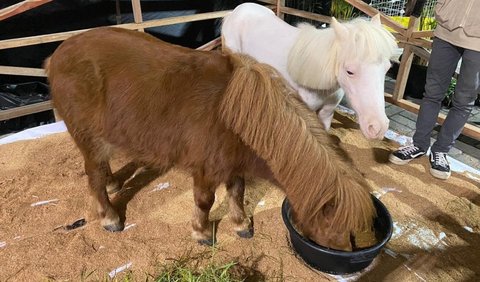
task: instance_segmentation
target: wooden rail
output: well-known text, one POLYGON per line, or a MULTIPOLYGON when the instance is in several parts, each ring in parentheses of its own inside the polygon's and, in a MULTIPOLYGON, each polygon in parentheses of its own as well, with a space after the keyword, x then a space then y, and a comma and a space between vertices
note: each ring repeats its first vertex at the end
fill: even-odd
POLYGON ((364 2, 359 0, 344 0, 353 6, 369 16, 373 16, 377 14, 380 14, 382 23, 389 27, 399 34, 404 35, 406 31, 404 27, 398 23, 391 19, 391 18, 375 9, 364 2))
POLYGON ((53 109, 51 101, 44 101, 46 102, 41 102, 29 105, 19 107, 6 110, 1 110, 0 113, 0 121, 6 120, 14 118, 45 111, 53 109))
MULTIPOLYGON (((51 101, 47 101, 24 106, 14 108, 6 110, 0 110, 0 121, 11 119, 31 114, 47 111, 53 109, 53 105, 51 101)), ((4 73, 8 73, 11 69, 10 73, 18 75, 41 76, 45 77, 46 75, 43 69, 28 68, 6 67, 0 67, 0 72, 4 73)), ((221 45, 221 38, 219 37, 197 48, 199 50, 211 50, 221 45)))
POLYGON ((53 1, 51 0, 26 0, 24 1, 23 1, 0 10, 0 21, 16 15, 31 9, 47 3, 53 1))
MULTIPOLYGON (((181 16, 135 23, 121 24, 112 26, 134 30, 142 30, 146 28, 170 25, 191 22, 220 18, 222 18, 232 10, 211 12, 193 15, 181 16)), ((89 30, 89 29, 78 30, 42 35, 11 39, 4 40, 0 41, 0 50, 17 47, 27 46, 45 43, 62 41, 70 37, 89 30)), ((52 110, 52 105, 50 101, 0 111, 0 121, 49 110, 52 110)), ((46 77, 44 70, 39 68, 32 68, 5 66, 0 66, 0 74, 26 76, 46 77)), ((211 50, 221 45, 220 37, 213 40, 198 48, 201 50, 211 50)))
MULTIPOLYGON (((113 27, 126 28, 124 29, 137 30, 143 28, 148 28, 191 22, 213 19, 222 18, 232 10, 223 11, 211 12, 199 14, 182 16, 160 19, 147 21, 139 23, 132 23, 116 25, 112 25, 113 27)), ((54 42, 62 41, 70 37, 91 29, 82 29, 73 31, 63 32, 34 36, 4 40, 0 41, 0 50, 5 49, 26 46, 54 42)))
POLYGON ((299 10, 291 8, 285 7, 280 7, 278 10, 282 13, 300 17, 326 23, 330 23, 331 21, 331 17, 313 13, 299 10))
MULTIPOLYGON (((371 17, 380 12, 382 23, 394 30, 394 35, 404 49, 396 82, 394 93, 385 95, 387 101, 411 112, 418 112, 419 106, 403 99, 406 82, 414 53, 425 59, 429 59, 429 52, 425 49, 431 49, 431 41, 428 39, 433 35, 433 31, 416 31, 420 20, 414 15, 418 15, 419 3, 424 1, 412 1, 410 4, 415 6, 416 11, 410 16, 409 22, 409 26, 406 28, 379 11, 360 0, 344 0, 371 17)), ((121 28, 141 30, 146 28, 198 21, 221 18, 228 14, 231 11, 221 11, 169 18, 147 21, 142 21, 141 14, 140 0, 132 0, 135 23, 113 25, 121 28)), ((64 40, 89 29, 80 30, 12 39, 0 41, 0 50, 3 49, 60 41, 64 40)), ((331 21, 330 17, 286 7, 283 0, 264 0, 263 2, 276 5, 275 11, 281 16, 287 14, 327 23, 331 21)), ((0 120, 3 120, 35 112, 51 109, 51 104, 46 102, 38 106, 25 106, 28 108, 20 107, 19 111, 14 110, 0 111, 0 120)), ((4 66, 0 66, 0 74, 7 74, 37 76, 43 76, 45 75, 42 69, 12 67, 4 66)), ((480 141, 480 128, 467 124, 462 133, 480 141)), ((218 38, 200 47, 205 50, 210 50, 216 48, 221 44, 221 40, 218 38)), ((443 123, 444 115, 439 115, 439 123, 443 123)))
POLYGON ((35 68, 18 67, 4 66, 0 66, 0 74, 12 75, 27 76, 42 77, 46 77, 45 71, 43 69, 35 68))
MULTIPOLYGON (((386 93, 385 94, 385 100, 388 102, 398 106, 404 109, 414 113, 418 113, 420 107, 419 105, 407 100, 402 99, 400 100, 393 99, 393 98, 392 94, 386 93)), ((463 129, 462 133, 466 136, 468 136, 477 140, 480 140, 480 129, 477 127, 471 124, 467 123, 463 129)), ((446 115, 440 113, 437 119, 437 123, 441 124, 445 121, 446 115)))

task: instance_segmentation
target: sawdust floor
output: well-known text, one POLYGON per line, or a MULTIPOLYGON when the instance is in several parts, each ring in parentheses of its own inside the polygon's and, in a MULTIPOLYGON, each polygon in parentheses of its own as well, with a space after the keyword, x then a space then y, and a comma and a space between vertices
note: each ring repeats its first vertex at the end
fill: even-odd
MULTIPOLYGON (((0 281, 78 280, 87 277, 92 280, 108 278, 109 273, 122 266, 127 267, 140 281, 150 273, 155 273, 159 265, 172 258, 212 251, 190 240, 190 216, 193 205, 192 180, 186 173, 173 170, 162 176, 150 171, 143 171, 127 181, 122 191, 115 198, 116 206, 125 214, 127 230, 119 233, 110 233, 103 230, 91 210, 82 158, 67 132, 32 141, 23 141, 0 146, 0 281), (64 227, 83 217, 88 223, 83 227, 67 231, 64 227)), ((428 161, 425 157, 403 167, 387 163, 389 151, 398 145, 388 140, 367 142, 351 120, 337 115, 332 131, 339 139, 389 210, 394 220, 394 234, 387 246, 365 271, 347 276, 332 276, 310 269, 296 257, 289 247, 286 229, 281 218, 280 207, 284 196, 280 190, 264 182, 250 180, 248 184, 246 200, 248 213, 254 215, 255 235, 253 239, 237 238, 226 215, 227 211, 223 188, 219 189, 211 218, 218 221, 218 247, 214 255, 215 261, 224 262, 234 260, 254 270, 253 280, 318 281, 342 280, 375 281, 457 281, 480 280, 480 190, 478 181, 455 172, 447 182, 435 179, 428 173, 428 161)), ((121 177, 128 178, 134 171, 121 156, 112 161, 113 170, 121 177)), ((116 276, 121 278, 125 271, 116 276)))

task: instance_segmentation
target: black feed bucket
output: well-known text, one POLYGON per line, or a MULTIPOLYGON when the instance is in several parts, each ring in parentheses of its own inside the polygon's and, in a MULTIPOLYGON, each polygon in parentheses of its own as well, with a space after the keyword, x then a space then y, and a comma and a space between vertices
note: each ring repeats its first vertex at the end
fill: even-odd
POLYGON ((331 274, 350 274, 361 270, 369 266, 373 260, 390 239, 392 234, 393 225, 391 217, 385 206, 376 197, 372 196, 377 213, 377 217, 374 222, 374 227, 377 233, 378 238, 381 238, 377 244, 371 247, 356 251, 350 252, 335 250, 320 246, 299 234, 290 221, 290 207, 287 199, 285 199, 282 205, 282 216, 285 224, 290 234, 290 240, 294 249, 306 263, 318 270, 331 274))

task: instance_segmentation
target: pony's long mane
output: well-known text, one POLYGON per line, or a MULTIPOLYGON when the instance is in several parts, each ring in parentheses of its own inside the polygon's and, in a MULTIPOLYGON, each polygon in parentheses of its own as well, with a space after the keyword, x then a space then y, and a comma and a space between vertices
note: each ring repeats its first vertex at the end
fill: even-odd
POLYGON ((339 149, 324 130, 315 114, 306 108, 296 93, 291 90, 281 76, 272 67, 257 62, 245 55, 231 54, 231 60, 234 66, 234 71, 220 106, 220 114, 226 125, 230 128, 263 159, 267 162, 275 177, 283 187, 295 213, 302 224, 314 226, 322 216, 323 208, 328 204, 334 205, 339 212, 335 214, 332 226, 332 230, 357 230, 369 227, 375 213, 369 192, 369 187, 359 172, 349 167, 345 157, 338 153, 339 149), (353 179, 362 185, 351 185, 353 179))
POLYGON ((348 42, 343 42, 337 39, 333 28, 321 29, 317 29, 313 26, 309 24, 303 23, 298 26, 300 30, 296 43, 294 44, 289 53, 287 65, 290 76, 299 84, 305 87, 313 89, 330 89, 335 87, 336 83, 336 73, 340 63, 347 59, 361 58, 362 62, 375 62, 384 59, 389 59, 392 55, 397 45, 392 34, 382 27, 372 23, 364 18, 357 18, 345 23, 341 24, 349 30, 348 42))

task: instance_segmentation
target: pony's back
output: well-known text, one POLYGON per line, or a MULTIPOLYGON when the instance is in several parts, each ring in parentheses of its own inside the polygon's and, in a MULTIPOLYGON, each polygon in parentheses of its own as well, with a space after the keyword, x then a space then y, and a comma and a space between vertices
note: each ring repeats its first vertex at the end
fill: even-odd
POLYGON ((158 40, 144 33, 112 28, 100 28, 72 38, 62 44, 51 58, 49 68, 55 71, 49 76, 54 104, 66 122, 67 126, 81 130, 87 130, 115 146, 134 153, 136 157, 153 164, 162 159, 174 163, 186 155, 205 155, 202 150, 208 151, 210 147, 214 147, 211 131, 225 131, 218 122, 217 112, 218 100, 223 93, 231 77, 232 67, 228 57, 215 52, 198 51, 166 43, 158 40), (173 147, 181 147, 185 150, 168 150, 173 147), (191 138, 197 138, 194 147, 191 138), (74 105, 66 100, 77 101, 74 105))

